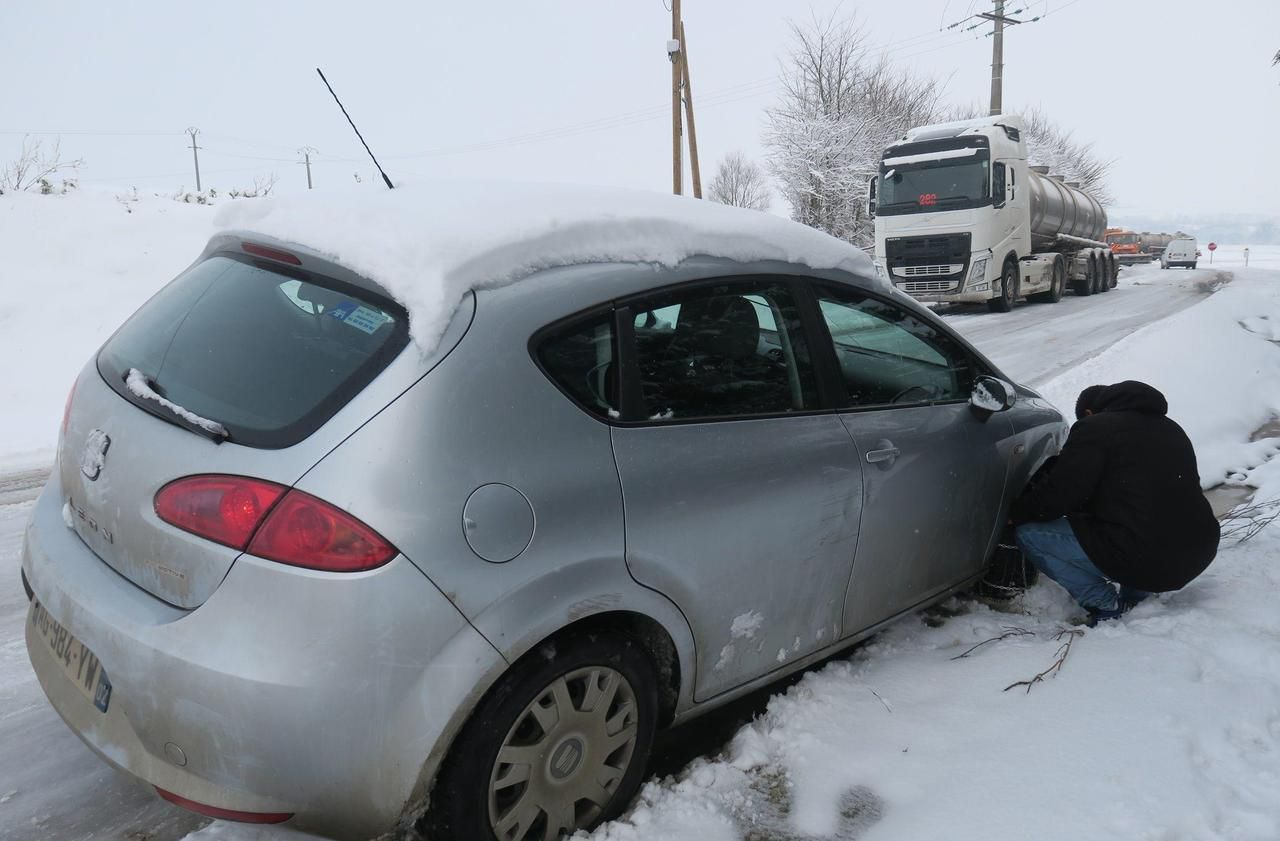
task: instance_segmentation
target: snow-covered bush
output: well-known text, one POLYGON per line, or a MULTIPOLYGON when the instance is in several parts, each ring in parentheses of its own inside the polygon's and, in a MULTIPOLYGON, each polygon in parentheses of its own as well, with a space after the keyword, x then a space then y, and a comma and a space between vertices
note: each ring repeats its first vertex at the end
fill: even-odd
MULTIPOLYGON (((264 197, 270 195, 278 179, 274 172, 264 176, 255 176, 251 187, 234 188, 226 191, 226 196, 232 199, 264 197)), ((215 204, 219 197, 218 191, 212 187, 200 192, 185 191, 185 187, 180 187, 176 193, 172 194, 171 198, 182 203, 208 205, 215 204)))
POLYGON ((28 135, 23 138, 20 154, 17 158, 0 169, 0 193, 31 191, 46 195, 61 194, 78 187, 78 182, 74 175, 83 164, 83 158, 67 161, 62 160, 60 150, 60 139, 55 141, 47 148, 42 140, 34 140, 28 135), (62 171, 72 176, 60 179, 60 183, 55 183, 54 176, 62 171))

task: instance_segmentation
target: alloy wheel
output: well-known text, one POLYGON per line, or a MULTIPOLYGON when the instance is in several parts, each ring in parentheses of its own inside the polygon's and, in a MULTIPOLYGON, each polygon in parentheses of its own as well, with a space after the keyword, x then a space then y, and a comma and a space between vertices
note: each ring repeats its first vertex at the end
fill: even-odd
POLYGON ((590 825, 606 810, 630 766, 637 745, 639 710, 634 689, 621 673, 605 666, 590 666, 571 671, 553 680, 522 710, 500 746, 490 776, 488 796, 489 823, 500 841, 554 841, 590 825))

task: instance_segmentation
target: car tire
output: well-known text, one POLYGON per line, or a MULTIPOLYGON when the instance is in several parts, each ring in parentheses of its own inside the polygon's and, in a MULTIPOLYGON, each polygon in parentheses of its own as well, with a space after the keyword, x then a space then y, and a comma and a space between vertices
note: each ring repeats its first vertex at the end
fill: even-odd
POLYGON ((621 635, 591 634, 542 645, 517 662, 480 703, 449 750, 431 794, 429 808, 419 826, 427 838, 503 841, 508 838, 553 841, 562 835, 556 825, 570 824, 563 834, 589 829, 618 816, 632 799, 643 780, 659 714, 657 669, 636 640, 621 635), (607 694, 606 708, 597 706, 607 694))
POLYGON ((1006 313, 1012 310, 1019 294, 1019 277, 1016 263, 1007 260, 1002 271, 1001 286, 1001 293, 999 297, 988 300, 988 309, 993 312, 1006 313))

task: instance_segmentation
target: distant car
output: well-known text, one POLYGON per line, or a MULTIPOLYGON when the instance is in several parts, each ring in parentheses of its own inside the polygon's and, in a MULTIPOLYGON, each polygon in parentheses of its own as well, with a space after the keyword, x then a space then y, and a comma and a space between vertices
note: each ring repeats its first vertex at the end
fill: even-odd
MULTIPOLYGON (((367 838, 422 818, 433 839, 554 839, 620 814, 642 781, 655 729, 692 718, 814 662, 975 581, 995 547, 1010 499, 1066 437, 1062 416, 1032 391, 1018 386, 927 309, 873 279, 870 261, 850 248, 847 267, 815 268, 811 250, 847 248, 778 218, 664 197, 675 219, 619 208, 612 216, 522 224, 458 262, 487 279, 438 302, 439 336, 420 317, 426 294, 392 297, 418 276, 395 267, 427 238, 457 249, 464 230, 489 235, 521 211, 471 199, 419 214, 398 189, 379 214, 330 207, 339 226, 282 239, 249 229, 218 234, 194 263, 132 316, 83 369, 68 400, 56 468, 30 519, 21 567, 32 598, 26 644, 40 684, 63 719, 98 754, 183 807, 222 819, 282 823, 340 838, 367 838)), ((537 190, 523 206, 538 215, 537 190)))
POLYGON ((1180 238, 1172 240, 1161 255, 1161 268, 1166 269, 1173 267, 1181 267, 1192 269, 1196 268, 1199 255, 1195 238, 1180 238))

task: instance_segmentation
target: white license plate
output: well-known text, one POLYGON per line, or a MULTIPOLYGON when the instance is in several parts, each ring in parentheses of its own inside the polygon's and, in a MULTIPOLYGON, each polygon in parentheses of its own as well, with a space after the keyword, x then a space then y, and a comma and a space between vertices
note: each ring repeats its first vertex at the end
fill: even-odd
POLYGON ((45 644, 67 677, 76 685, 77 689, 101 711, 105 713, 109 705, 112 686, 97 657, 52 617, 38 600, 33 600, 29 613, 29 620, 35 633, 45 644))

